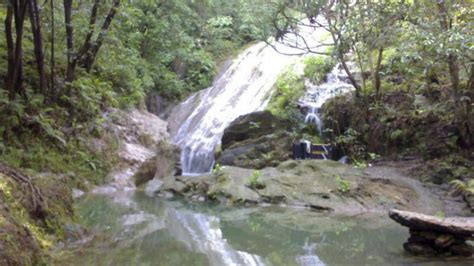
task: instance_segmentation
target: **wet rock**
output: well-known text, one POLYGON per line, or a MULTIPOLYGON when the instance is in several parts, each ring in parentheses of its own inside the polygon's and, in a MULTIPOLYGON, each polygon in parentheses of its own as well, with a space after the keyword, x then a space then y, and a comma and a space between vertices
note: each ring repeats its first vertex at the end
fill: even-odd
POLYGON ((73 188, 72 191, 72 197, 75 199, 82 197, 85 193, 85 192, 79 189, 73 188))
POLYGON ((450 250, 453 255, 468 257, 473 255, 471 254, 474 254, 474 248, 471 246, 467 244, 455 244, 457 245, 452 245, 449 250, 450 250))
POLYGON ((437 238, 438 234, 436 232, 430 231, 418 231, 411 229, 410 230, 410 235, 413 236, 418 236, 423 239, 427 239, 428 240, 433 241, 437 238))
POLYGON ((145 102, 148 112, 149 112, 158 116, 163 117, 167 109, 170 105, 170 101, 167 101, 156 92, 149 92, 145 100, 145 102))
POLYGON ((414 255, 423 256, 433 256, 437 254, 436 250, 432 248, 429 244, 408 242, 403 244, 403 246, 406 251, 414 255))
POLYGON ((159 143, 157 148, 156 155, 145 162, 140 166, 138 170, 133 177, 137 187, 146 183, 151 180, 156 179, 162 179, 168 176, 172 176, 178 174, 180 170, 178 165, 179 159, 179 149, 173 145, 172 145, 164 141, 159 143))
POLYGON ((142 164, 139 168, 137 172, 136 172, 133 177, 135 182, 136 187, 146 183, 154 178, 157 169, 157 160, 156 156, 154 156, 142 164))
POLYGON ((146 194, 151 196, 155 194, 161 187, 164 183, 162 180, 158 179, 151 179, 146 185, 145 190, 146 194))
POLYGON ((292 138, 290 134, 286 132, 278 132, 278 133, 266 135, 255 139, 249 139, 235 143, 230 147, 222 151, 217 161, 220 165, 227 165, 253 169, 261 169, 268 166, 275 167, 281 162, 289 159, 292 138))
POLYGON ((168 175, 172 175, 178 172, 179 150, 171 144, 170 136, 167 130, 167 123, 158 117, 144 110, 135 110, 125 111, 114 109, 110 109, 103 115, 106 120, 104 127, 109 135, 113 135, 117 142, 118 146, 118 162, 108 178, 112 182, 101 187, 95 188, 92 191, 96 193, 107 193, 119 191, 130 191, 154 178, 162 178, 168 175))
POLYGON ((441 234, 443 235, 439 235, 435 240, 434 243, 436 247, 443 249, 451 245, 455 242, 454 236, 453 235, 445 234, 441 234))
POLYGON ((247 168, 257 169, 261 169, 268 166, 276 166, 281 162, 289 159, 290 150, 292 141, 291 134, 287 131, 289 127, 290 123, 274 116, 268 111, 261 111, 242 116, 233 121, 230 126, 225 129, 222 139, 222 151, 218 156, 217 162, 222 165, 229 165, 247 168))
POLYGON ((239 142, 250 139, 255 139, 265 135, 273 134, 277 130, 287 129, 290 125, 285 121, 272 115, 270 111, 261 111, 252 113, 239 117, 235 120, 225 129, 224 134, 222 138, 222 148, 225 150, 233 144, 239 142))

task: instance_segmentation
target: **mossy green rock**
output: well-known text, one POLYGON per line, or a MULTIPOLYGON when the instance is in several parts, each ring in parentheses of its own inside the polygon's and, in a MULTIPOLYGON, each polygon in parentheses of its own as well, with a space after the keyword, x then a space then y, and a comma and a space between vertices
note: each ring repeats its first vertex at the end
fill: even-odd
POLYGON ((330 211, 346 213, 358 213, 370 210, 385 210, 390 207, 406 207, 413 197, 413 193, 408 189, 396 186, 387 180, 381 180, 365 174, 363 170, 355 168, 332 161, 286 161, 275 168, 271 167, 262 169, 258 177, 258 182, 264 185, 258 188, 250 187, 250 177, 254 174, 254 170, 230 166, 222 167, 219 179, 213 174, 190 177, 169 177, 161 188, 160 192, 171 192, 187 198, 206 197, 211 200, 229 204, 255 204, 259 203, 280 204, 294 206, 307 207, 317 211, 330 211), (345 182, 348 187, 344 190, 341 182, 345 182))
POLYGON ((50 174, 38 174, 31 171, 20 171, 0 163, 0 265, 45 265, 51 257, 50 249, 57 245, 59 241, 65 241, 67 236, 66 225, 73 220, 73 202, 69 177, 50 174))
POLYGON ((289 128, 287 121, 278 118, 268 111, 260 111, 241 116, 236 119, 225 129, 224 134, 222 138, 222 149, 224 150, 236 143, 239 142, 250 139, 255 139, 265 135, 273 134, 277 131, 280 131, 289 128))
POLYGON ((268 111, 262 111, 253 113, 239 117, 225 130, 222 140, 222 151, 219 152, 217 162, 222 165, 228 165, 246 168, 259 169, 269 166, 276 166, 281 162, 289 159, 292 137, 288 130, 290 123, 274 116, 268 111))

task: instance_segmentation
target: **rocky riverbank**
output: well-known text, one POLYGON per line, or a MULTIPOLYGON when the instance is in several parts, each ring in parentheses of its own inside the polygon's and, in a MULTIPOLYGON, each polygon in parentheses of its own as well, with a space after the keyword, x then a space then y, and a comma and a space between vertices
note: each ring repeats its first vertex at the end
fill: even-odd
POLYGON ((174 195, 201 201, 207 200, 216 201, 227 204, 274 204, 308 208, 317 211, 350 214, 369 212, 386 211, 393 208, 400 208, 420 211, 427 208, 426 204, 431 204, 440 208, 429 209, 434 215, 437 211, 460 212, 460 207, 445 210, 443 200, 433 192, 432 188, 426 187, 417 181, 413 183, 409 177, 405 179, 399 177, 394 169, 390 172, 382 168, 380 172, 366 169, 359 169, 332 161, 313 161, 286 161, 275 167, 268 167, 259 171, 236 167, 227 166, 216 169, 213 173, 199 176, 177 176, 164 178, 162 185, 157 192, 159 195, 168 197, 174 195), (388 175, 393 175, 391 179, 388 175))
MULTIPOLYGON (((168 175, 174 175, 179 159, 179 150, 171 144, 167 122, 148 112, 139 110, 124 111, 113 109, 104 115, 108 122, 104 126, 105 130, 115 138, 118 148, 116 153, 118 157, 118 161, 114 168, 107 179, 111 181, 106 184, 95 188, 94 187, 93 192, 98 193, 109 193, 113 192, 134 190, 137 186, 141 185, 154 178, 163 178, 168 175)), ((98 149, 103 148, 103 142, 100 140, 96 140, 98 149)))
MULTIPOLYGON (((66 173, 39 172, 24 168, 14 167, 0 161, 0 265, 43 265, 50 261, 54 256, 51 251, 59 247, 81 241, 87 236, 86 230, 80 225, 75 223, 74 201, 72 197, 80 197, 88 191, 100 194, 106 194, 134 190, 139 186, 154 178, 161 178, 179 173, 178 165, 179 157, 179 151, 170 143, 167 123, 156 116, 145 111, 136 109, 126 111, 115 109, 109 109, 103 116, 103 122, 100 127, 102 133, 100 137, 82 136, 78 137, 93 153, 103 155, 100 159, 106 159, 114 162, 107 176, 102 176, 98 187, 88 177, 73 171, 66 173)), ((99 163, 91 159, 88 166, 94 169, 99 163)))

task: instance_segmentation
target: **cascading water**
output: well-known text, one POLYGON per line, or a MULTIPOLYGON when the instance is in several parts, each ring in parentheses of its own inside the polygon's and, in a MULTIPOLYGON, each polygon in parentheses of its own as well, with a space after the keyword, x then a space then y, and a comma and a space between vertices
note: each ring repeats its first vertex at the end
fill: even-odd
POLYGON ((347 76, 340 65, 336 65, 330 73, 326 77, 326 81, 320 85, 316 85, 308 81, 306 83, 306 88, 308 88, 304 96, 299 101, 300 106, 305 107, 308 109, 305 119, 305 123, 312 123, 317 126, 320 137, 322 134, 323 126, 319 111, 323 104, 328 100, 338 95, 352 91, 354 89, 352 85, 347 82, 347 76))
MULTIPOLYGON (((214 149, 220 142, 225 128, 238 117, 246 114, 264 109, 268 103, 275 83, 279 74, 286 68, 296 62, 298 58, 295 54, 301 54, 301 50, 281 43, 273 43, 275 49, 263 42, 254 45, 243 52, 224 73, 214 81, 213 86, 188 98, 189 99, 180 105, 184 107, 195 106, 193 111, 187 117, 177 131, 174 141, 182 149, 181 158, 181 166, 185 175, 189 175, 208 172, 212 169, 214 162, 214 149)), ((319 43, 319 39, 324 35, 324 30, 320 29, 309 32, 301 32, 292 40, 295 44, 303 42, 315 44, 319 43), (304 36, 305 40, 303 41, 300 36, 304 36)), ((284 41, 288 44, 288 38, 284 41)))

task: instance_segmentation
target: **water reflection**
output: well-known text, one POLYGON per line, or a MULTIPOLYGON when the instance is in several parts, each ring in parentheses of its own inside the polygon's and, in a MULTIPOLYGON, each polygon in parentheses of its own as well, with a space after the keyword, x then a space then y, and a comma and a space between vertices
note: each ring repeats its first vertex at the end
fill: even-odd
POLYGON ((189 211, 170 209, 167 212, 167 227, 171 234, 184 244, 189 249, 206 255, 211 265, 264 265, 263 259, 256 255, 241 251, 235 250, 229 245, 224 237, 220 228, 220 219, 214 216, 206 215, 189 211))
MULTIPOLYGON (((299 265, 304 266, 321 266, 325 265, 325 263, 321 261, 319 257, 315 254, 316 245, 318 244, 314 243, 310 243, 308 238, 306 238, 305 245, 304 243, 303 249, 305 253, 304 255, 299 256, 298 255, 296 259, 299 265)), ((321 242, 321 243, 324 242, 325 237, 321 242)))
MULTIPOLYGON (((77 212, 81 217, 82 223, 88 226, 95 235, 94 240, 79 248, 71 248, 70 256, 63 259, 59 265, 319 265, 362 264, 366 265, 401 264, 413 264, 421 262, 405 255, 401 246, 408 236, 407 230, 391 222, 383 216, 371 217, 334 217, 308 211, 275 207, 257 208, 242 208, 183 203, 178 201, 167 201, 149 197, 144 194, 131 194, 126 201, 123 196, 92 195, 83 199, 77 206, 77 212)), ((428 265, 444 265, 445 261, 429 260, 428 265)))

